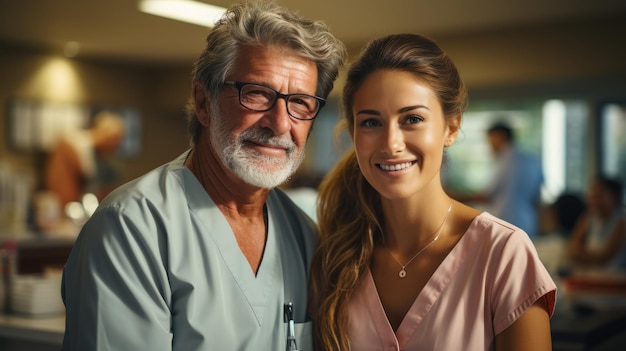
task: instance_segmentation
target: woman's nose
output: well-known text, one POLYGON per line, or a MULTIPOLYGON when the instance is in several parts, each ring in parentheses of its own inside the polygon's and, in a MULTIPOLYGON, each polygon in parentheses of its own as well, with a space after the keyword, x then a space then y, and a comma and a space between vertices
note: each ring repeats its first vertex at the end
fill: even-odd
POLYGON ((383 150, 388 152, 391 154, 404 150, 405 147, 404 136, 402 132, 399 128, 395 127, 389 127, 385 135, 383 143, 383 150))

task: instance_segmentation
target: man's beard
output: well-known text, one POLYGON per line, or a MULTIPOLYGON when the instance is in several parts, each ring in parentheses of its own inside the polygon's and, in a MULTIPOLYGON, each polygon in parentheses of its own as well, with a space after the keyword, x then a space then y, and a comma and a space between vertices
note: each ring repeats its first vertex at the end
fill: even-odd
POLYGON ((304 159, 305 149, 299 151, 296 144, 288 135, 281 137, 274 136, 270 129, 249 128, 237 136, 233 136, 227 129, 224 122, 224 117, 214 111, 211 115, 210 142, 215 151, 223 163, 236 175, 245 182, 251 185, 268 189, 274 188, 288 180, 290 176, 294 174, 304 159), (251 148, 245 146, 246 142, 265 144, 285 149, 285 157, 275 157, 264 155, 251 148))

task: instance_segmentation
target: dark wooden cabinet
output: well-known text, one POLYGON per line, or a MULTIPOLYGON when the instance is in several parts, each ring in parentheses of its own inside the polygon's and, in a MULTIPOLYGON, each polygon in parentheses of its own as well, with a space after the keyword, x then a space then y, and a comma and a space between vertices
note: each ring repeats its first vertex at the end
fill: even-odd
POLYGON ((18 274, 27 274, 42 273, 47 268, 58 269, 62 269, 67 259, 72 248, 72 245, 68 243, 60 244, 46 246, 24 246, 18 247, 17 264, 17 270, 18 274))
POLYGON ((74 243, 74 238, 62 238, 46 237, 33 235, 16 239, 0 238, 0 244, 8 240, 15 240, 17 245, 16 256, 16 270, 17 274, 35 274, 42 273, 47 269, 61 269, 67 260, 74 243))

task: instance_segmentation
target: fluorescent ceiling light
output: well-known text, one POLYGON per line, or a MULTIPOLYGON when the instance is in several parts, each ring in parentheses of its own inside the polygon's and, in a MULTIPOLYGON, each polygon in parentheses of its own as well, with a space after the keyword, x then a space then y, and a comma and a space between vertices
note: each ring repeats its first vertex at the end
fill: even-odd
POLYGON ((211 28, 214 24, 222 15, 227 10, 224 8, 196 1, 188 0, 140 0, 138 6, 140 11, 154 15, 160 16, 211 28))

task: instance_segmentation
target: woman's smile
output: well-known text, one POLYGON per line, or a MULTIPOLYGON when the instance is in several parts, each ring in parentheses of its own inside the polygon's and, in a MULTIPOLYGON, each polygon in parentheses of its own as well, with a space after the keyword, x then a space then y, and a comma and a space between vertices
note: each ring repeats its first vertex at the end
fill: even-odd
POLYGON ((389 171, 390 172, 404 170, 408 168, 417 163, 417 161, 408 161, 410 162, 406 162, 394 164, 376 164, 377 167, 385 171, 389 171))

